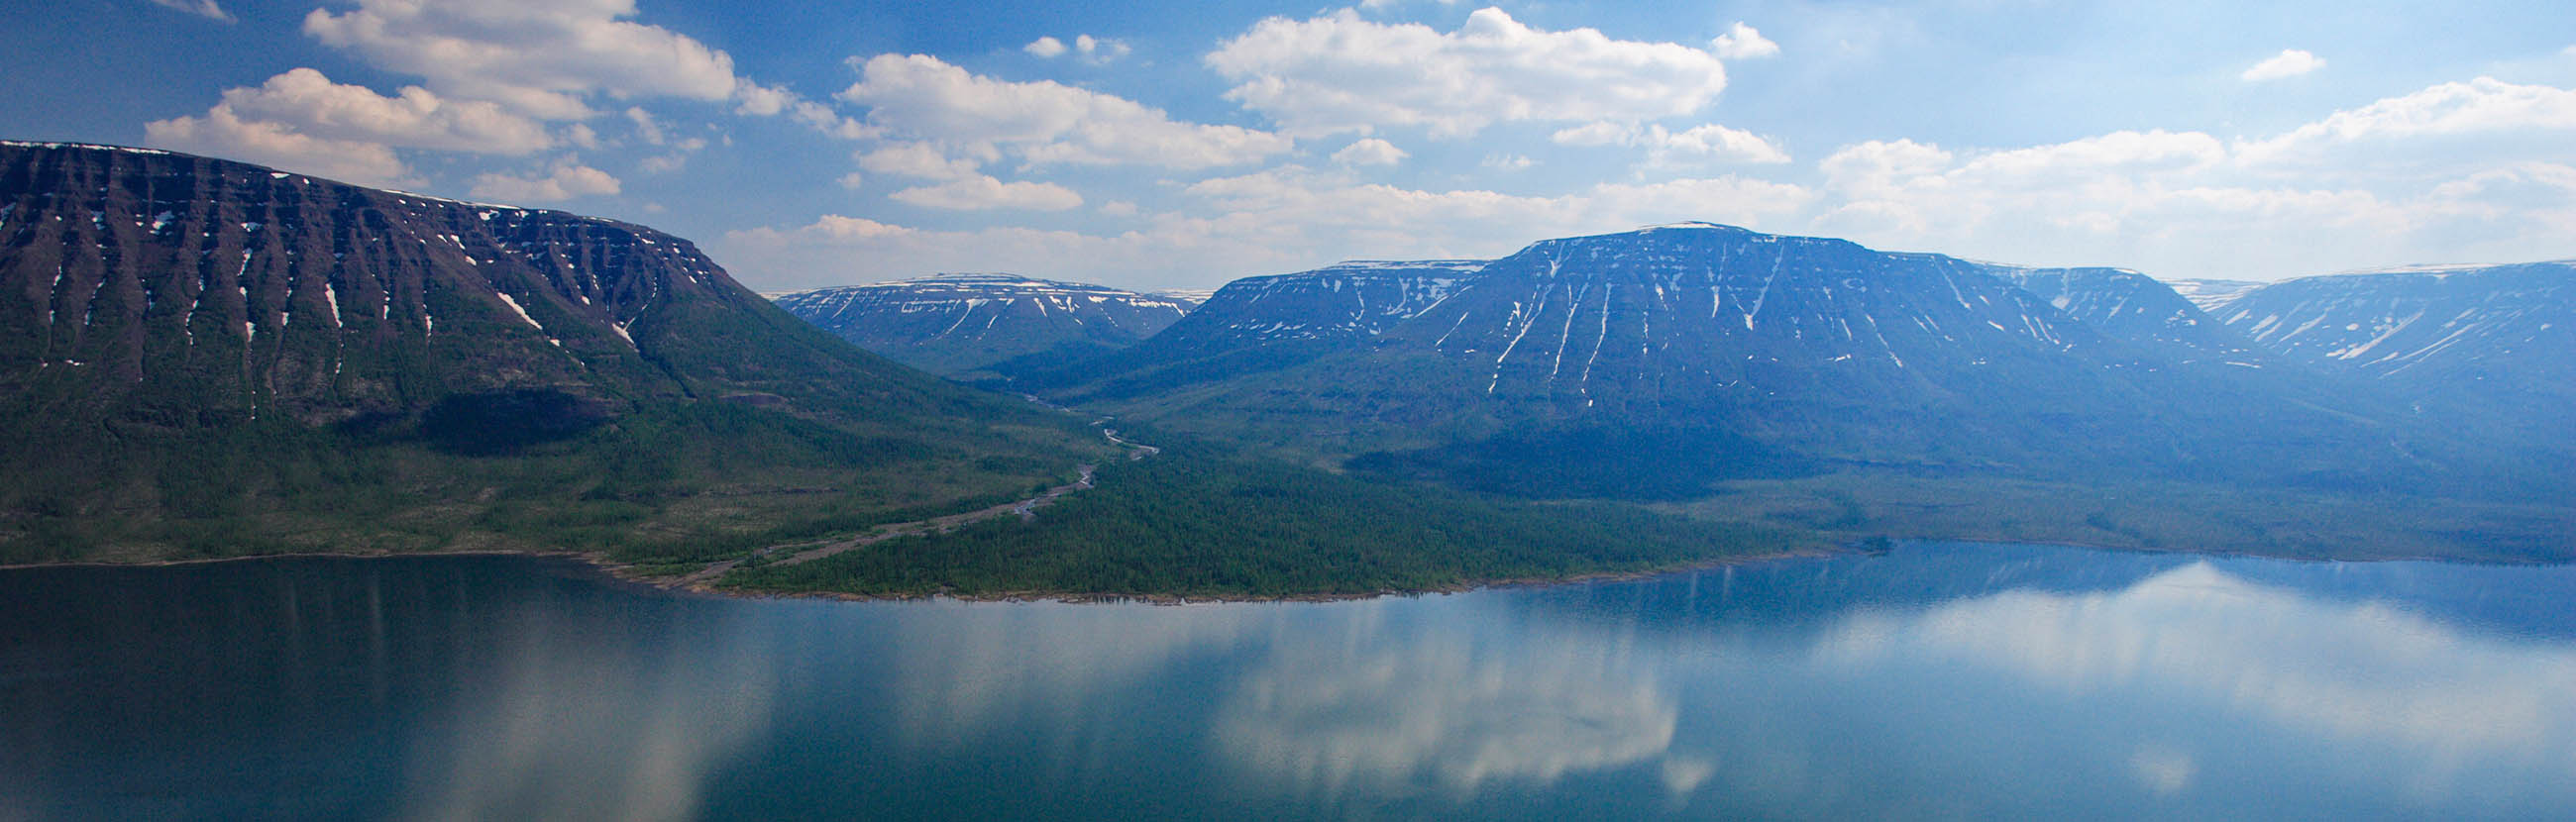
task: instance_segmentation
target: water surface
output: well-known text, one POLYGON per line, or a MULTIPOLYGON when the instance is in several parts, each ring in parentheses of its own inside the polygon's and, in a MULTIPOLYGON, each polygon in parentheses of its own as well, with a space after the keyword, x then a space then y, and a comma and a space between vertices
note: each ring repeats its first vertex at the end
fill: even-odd
POLYGON ((1644 580, 1350 602, 1195 605, 740 600, 676 595, 610 582, 574 563, 526 558, 287 559, 163 568, 61 568, 0 571, 0 818, 511 818, 992 817, 1108 818, 1453 817, 2565 817, 2576 793, 2576 570, 2407 563, 2329 564, 1926 542, 1885 555, 1785 561, 1644 580))

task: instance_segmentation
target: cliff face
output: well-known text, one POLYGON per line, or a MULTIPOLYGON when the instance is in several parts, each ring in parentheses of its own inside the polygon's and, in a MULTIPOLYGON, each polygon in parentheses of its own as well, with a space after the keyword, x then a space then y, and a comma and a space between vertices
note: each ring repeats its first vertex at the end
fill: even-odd
POLYGON ((276 414, 315 424, 419 410, 452 396, 535 390, 561 393, 608 410, 655 397, 781 401, 829 416, 847 403, 929 383, 866 354, 840 350, 735 282, 687 241, 635 225, 559 212, 469 203, 347 185, 240 163, 147 150, 11 142, 0 146, 0 387, 27 413, 112 417, 156 426, 206 425, 276 414))
POLYGON ((735 282, 686 240, 611 220, 361 188, 262 167, 164 152, 77 145, 0 143, 0 422, 13 436, 0 441, 0 558, 66 558, 104 550, 146 557, 269 550, 415 549, 460 544, 595 548, 602 540, 716 546, 730 535, 814 527, 900 508, 940 508, 1045 483, 1102 448, 1069 420, 905 368, 814 329, 735 282), (594 529, 567 536, 567 521, 594 529))

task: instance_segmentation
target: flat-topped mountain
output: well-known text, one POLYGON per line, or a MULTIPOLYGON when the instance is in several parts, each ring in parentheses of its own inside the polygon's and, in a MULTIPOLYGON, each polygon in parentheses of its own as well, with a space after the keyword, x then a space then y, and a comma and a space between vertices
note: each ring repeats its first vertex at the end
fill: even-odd
MULTIPOLYGON (((0 527, 25 536, 32 521, 149 526, 164 516, 210 516, 237 524, 293 504, 348 503, 310 517, 349 527, 340 514, 441 511, 396 542, 431 544, 495 524, 460 524, 489 505, 622 500, 632 516, 649 521, 716 481, 704 472, 728 463, 744 470, 724 481, 745 498, 709 520, 741 516, 770 484, 863 509, 924 504, 1042 480, 1069 467, 1076 433, 1015 403, 958 388, 854 348, 811 328, 738 284, 686 240, 618 221, 362 188, 280 170, 167 152, 78 145, 0 144, 0 415, 9 425, 0 527), (894 477, 1004 454, 1021 461, 999 471, 964 466, 955 485, 889 492, 894 477), (561 477, 514 493, 511 484, 561 477), (511 459, 507 471, 473 461, 511 459)), ((101 539, 161 540, 137 531, 101 539)))
POLYGON ((1123 352, 1021 374, 1024 385, 1069 397, 1133 394, 1161 387, 1282 368, 1315 355, 1365 341, 1437 304, 1477 277, 1486 260, 1427 260, 1423 261, 1349 261, 1309 271, 1238 279, 1213 292, 1200 307, 1162 332, 1123 352))
POLYGON ((776 297, 779 306, 820 328, 867 349, 921 369, 945 375, 966 374, 1020 358, 1062 361, 1092 356, 1132 345, 1170 326, 1198 304, 1188 296, 1140 293, 1095 285, 1044 280, 1005 274, 945 274, 930 277, 805 291, 776 297))
MULTIPOLYGON (((2281 476, 2335 471, 2340 461, 2400 460, 2365 412, 2323 409, 2307 394, 2280 395, 2260 382, 2260 363, 2227 364, 2197 327, 2178 298, 2110 272, 2030 273, 2036 285, 2105 279, 2137 290, 2099 302, 2060 289, 2067 307, 1995 275, 1996 267, 1935 254, 1883 253, 1838 239, 1777 236, 1700 222, 1540 242, 1486 265, 1443 297, 1367 336, 1300 351, 1289 365, 1252 376, 1224 370, 1107 377, 1093 384, 1132 387, 1089 394, 1118 412, 1182 428, 1250 439, 1321 457, 1386 451, 1376 462, 1439 462, 1450 473, 1506 474, 1542 463, 1620 465, 1617 482, 1649 483, 1638 471, 1684 477, 1676 491, 1731 472, 1774 472, 1789 464, 1855 464, 2040 474, 2110 470, 2186 473, 2244 469, 2281 476), (2078 312, 2160 329, 2135 343, 2084 320, 2078 312), (2353 446, 2348 455, 2317 443, 2353 446)), ((1205 309, 1161 336, 1216 319, 1227 288, 1205 309)), ((1130 353, 1165 344, 1160 336, 1130 353)))
POLYGON ((2488 419, 2515 421, 2536 431, 2576 431, 2576 260, 2522 264, 2414 266, 2291 279, 2249 290, 2221 306, 2217 316, 2277 357, 2330 372, 2366 378, 2400 393, 2418 407, 2456 423, 2488 419))
POLYGON ((2100 267, 2040 268, 1987 264, 1988 271, 2044 299, 2074 317, 2124 342, 2152 350, 2163 359, 2179 362, 2248 362, 2259 358, 2248 341, 2205 313, 2204 309, 2169 284, 2128 269, 2100 267))

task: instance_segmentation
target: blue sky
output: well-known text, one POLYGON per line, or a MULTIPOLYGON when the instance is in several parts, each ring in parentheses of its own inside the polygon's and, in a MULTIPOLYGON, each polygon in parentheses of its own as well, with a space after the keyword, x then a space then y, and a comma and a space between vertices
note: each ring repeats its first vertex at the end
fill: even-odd
POLYGON ((2121 265, 2162 277, 2267 279, 2391 264, 2576 258, 2576 8, 2562 2, 1846 2, 1638 3, 1393 1, 1330 6, 1253 3, 724 3, 671 0, 0 0, 0 137, 148 145, 258 162, 353 182, 631 219, 695 239, 747 285, 776 291, 956 271, 1004 271, 1141 288, 1198 287, 1348 259, 1503 255, 1532 240, 1692 219, 2032 265, 2121 265))

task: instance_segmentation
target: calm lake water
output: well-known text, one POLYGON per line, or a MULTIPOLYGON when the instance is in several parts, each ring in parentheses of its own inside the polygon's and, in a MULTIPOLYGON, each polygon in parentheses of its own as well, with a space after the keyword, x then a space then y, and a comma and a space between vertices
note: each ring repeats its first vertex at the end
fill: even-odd
POLYGON ((524 558, 293 559, 165 568, 0 571, 0 819, 302 817, 428 819, 874 817, 1224 818, 2033 817, 2568 818, 2576 799, 2576 569, 2314 563, 1925 542, 1885 555, 1777 562, 1648 580, 1351 602, 1187 606, 741 600, 674 595, 608 581, 574 563, 524 558))

